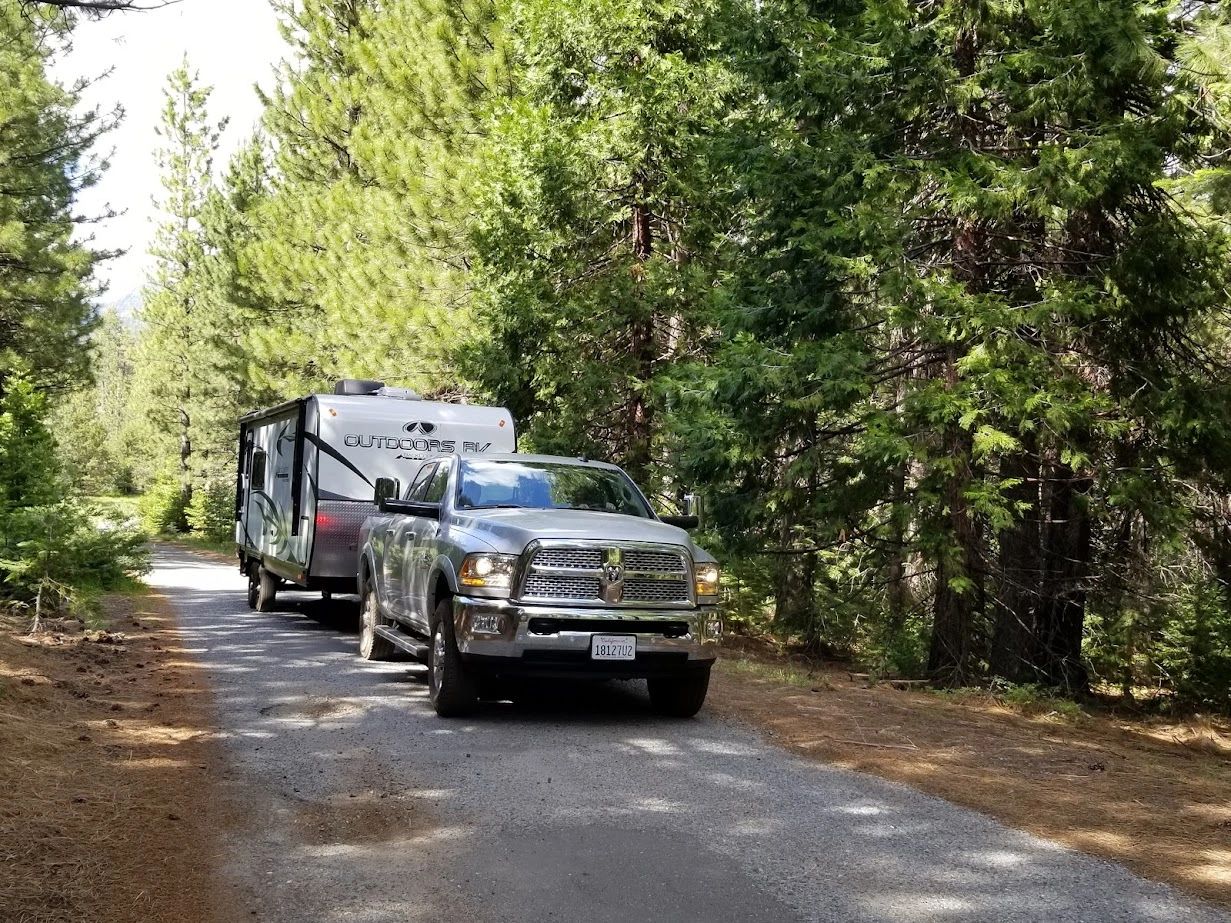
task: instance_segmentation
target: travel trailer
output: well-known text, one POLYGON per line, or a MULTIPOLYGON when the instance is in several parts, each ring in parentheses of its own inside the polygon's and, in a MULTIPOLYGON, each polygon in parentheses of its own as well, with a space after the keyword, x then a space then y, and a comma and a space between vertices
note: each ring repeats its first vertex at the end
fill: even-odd
POLYGON ((248 602, 252 608, 269 612, 283 582, 325 594, 355 592, 360 526, 375 512, 374 491, 379 478, 409 485, 425 458, 443 454, 472 456, 516 451, 514 419, 507 409, 423 400, 412 391, 385 387, 380 381, 347 380, 336 383, 334 394, 314 394, 244 416, 240 422, 235 511, 237 552, 241 572, 249 578, 248 602))

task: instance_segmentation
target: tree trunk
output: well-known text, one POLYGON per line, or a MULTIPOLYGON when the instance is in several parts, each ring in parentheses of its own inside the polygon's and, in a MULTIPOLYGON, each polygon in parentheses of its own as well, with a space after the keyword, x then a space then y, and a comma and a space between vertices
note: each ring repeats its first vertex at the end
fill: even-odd
POLYGON ((793 525, 789 518, 784 518, 780 525, 779 544, 782 554, 777 555, 774 587, 775 609, 775 622, 789 629, 798 630, 802 633, 809 648, 819 651, 824 643, 817 629, 814 608, 814 589, 817 558, 813 552, 790 553, 794 540, 793 525))
MULTIPOLYGON (((190 419, 186 410, 182 406, 179 410, 180 434, 180 448, 179 465, 181 504, 181 509, 186 512, 191 502, 193 490, 191 472, 191 465, 192 445, 190 435, 190 419)), ((186 530, 187 526, 186 514, 182 513, 180 517, 180 522, 176 525, 182 530, 186 530)))
POLYGON ((1074 691, 1084 690, 1089 683, 1081 655, 1081 645, 1084 627, 1084 609, 1091 543, 1090 520, 1087 507, 1087 496, 1092 486, 1092 479, 1087 475, 1078 476, 1067 464, 1054 463, 1050 484, 1049 514, 1045 529, 1043 597, 1038 611, 1038 671, 1044 681, 1074 691))
MULTIPOLYGON (((625 467, 636 482, 646 484, 652 459, 653 410, 647 390, 653 376, 655 355, 654 324, 652 315, 647 312, 637 316, 630 328, 630 351, 633 361, 636 386, 631 397, 627 436, 625 467)), ((633 270, 639 274, 644 272, 642 265, 650 259, 653 251, 653 235, 649 212, 645 205, 639 203, 633 206, 632 217, 633 252, 636 265, 633 270)))
MULTIPOLYGON (((971 674, 971 656, 976 596, 973 591, 978 565, 977 539, 974 521, 969 509, 966 493, 970 485, 972 436, 954 421, 945 429, 945 449, 952 467, 944 488, 948 541, 938 557, 934 615, 928 669, 935 679, 948 685, 962 685, 968 682, 971 674)), ((956 349, 950 349, 946 373, 952 385, 956 383, 956 349)))
POLYGON ((1039 483, 1039 461, 1033 436, 1025 435, 1021 452, 1002 461, 1002 476, 1007 479, 1018 479, 1022 482, 1008 491, 1008 499, 1016 506, 1025 508, 1020 519, 999 534, 1000 571, 1001 579, 989 659, 992 674, 1019 683, 1035 681, 1037 615, 1040 583, 1043 575, 1041 539, 1041 499, 1039 483))

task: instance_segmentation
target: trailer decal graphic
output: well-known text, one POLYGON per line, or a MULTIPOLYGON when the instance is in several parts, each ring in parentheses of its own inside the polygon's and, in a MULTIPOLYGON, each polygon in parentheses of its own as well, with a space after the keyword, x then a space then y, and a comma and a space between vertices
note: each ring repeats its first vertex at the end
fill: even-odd
POLYGON ((305 439, 320 451, 333 458, 357 475, 370 486, 374 486, 368 477, 348 459, 333 447, 324 442, 315 434, 306 431, 304 435, 305 439))
POLYGON ((290 527, 289 514, 279 509, 274 499, 268 494, 262 491, 255 491, 253 497, 261 511, 264 524, 270 528, 269 538, 272 551, 276 554, 286 551, 290 533, 290 527))

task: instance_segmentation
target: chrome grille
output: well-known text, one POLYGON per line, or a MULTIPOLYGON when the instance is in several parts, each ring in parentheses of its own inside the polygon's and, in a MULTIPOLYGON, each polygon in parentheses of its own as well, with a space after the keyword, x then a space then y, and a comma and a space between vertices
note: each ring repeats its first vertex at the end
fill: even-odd
POLYGON ((683 557, 679 553, 629 549, 624 552, 624 560, 626 568, 632 572, 647 572, 670 573, 684 575, 686 571, 685 563, 683 557))
POLYGON ((670 546, 658 547, 613 543, 609 545, 582 547, 547 545, 536 550, 526 568, 521 586, 521 598, 536 601, 552 600, 614 605, 651 605, 674 607, 691 605, 691 568, 687 554, 670 546), (607 573, 608 565, 619 564, 619 576, 613 580, 607 573))
POLYGON ((543 548, 536 553, 533 564, 537 567, 552 567, 586 569, 598 569, 602 563, 602 551, 597 548, 543 548))
POLYGON ((571 576, 532 574, 526 579, 522 597, 540 599, 588 600, 600 598, 600 582, 598 576, 571 576))
POLYGON ((628 577, 624 584, 624 600, 629 601, 652 602, 687 602, 689 598, 687 581, 681 580, 665 580, 640 577, 628 577))

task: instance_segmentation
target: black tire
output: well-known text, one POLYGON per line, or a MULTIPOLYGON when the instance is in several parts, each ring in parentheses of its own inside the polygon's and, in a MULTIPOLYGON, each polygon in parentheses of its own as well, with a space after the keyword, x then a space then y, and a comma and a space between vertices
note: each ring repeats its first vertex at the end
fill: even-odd
POLYGON ((647 683, 651 702, 655 710, 666 717, 690 718, 697 714, 703 705, 707 694, 710 675, 708 670, 698 673, 672 677, 660 677, 648 678, 647 683))
POLYGON ((321 593, 322 601, 326 603, 332 602, 333 598, 333 592, 330 590, 323 590, 321 593))
POLYGON ((274 610, 277 592, 281 580, 261 566, 258 573, 258 590, 255 609, 260 612, 270 612, 274 610))
POLYGON ((375 634, 375 627, 388 624, 381 613, 377 596, 372 586, 365 586, 361 605, 359 654, 364 660, 375 661, 385 661, 393 659, 397 650, 390 641, 375 634))
POLYGON ((429 697, 436 712, 441 717, 460 717, 473 713, 478 701, 478 692, 473 678, 468 675, 457 647, 454 633, 452 604, 450 599, 444 599, 437 606, 432 620, 431 643, 428 663, 429 669, 429 697))
POLYGON ((259 579, 256 565, 250 565, 248 571, 247 605, 251 609, 256 610, 258 605, 259 591, 259 579))

